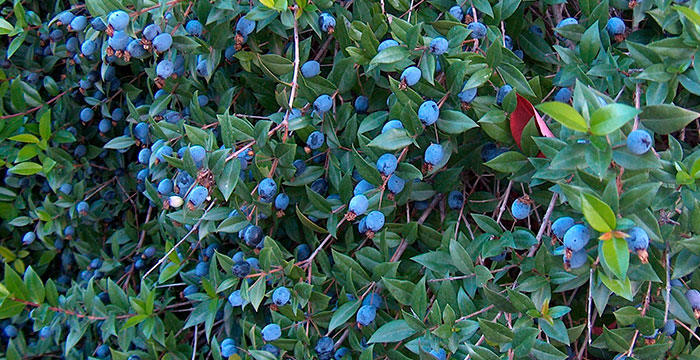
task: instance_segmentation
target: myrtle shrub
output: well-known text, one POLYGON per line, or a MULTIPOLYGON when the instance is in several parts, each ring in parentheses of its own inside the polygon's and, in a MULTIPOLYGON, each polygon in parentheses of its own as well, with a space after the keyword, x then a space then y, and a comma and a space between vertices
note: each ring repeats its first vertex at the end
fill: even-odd
POLYGON ((0 290, 1 350, 5 358, 126 359, 568 359, 691 359, 700 356, 697 328, 700 315, 700 195, 696 182, 700 175, 699 131, 700 75, 694 57, 700 47, 700 0, 523 1, 519 0, 294 0, 88 0, 82 1, 16 0, 2 2, 0 80, 0 165, 5 173, 0 192, 0 254, 5 262, 0 290))

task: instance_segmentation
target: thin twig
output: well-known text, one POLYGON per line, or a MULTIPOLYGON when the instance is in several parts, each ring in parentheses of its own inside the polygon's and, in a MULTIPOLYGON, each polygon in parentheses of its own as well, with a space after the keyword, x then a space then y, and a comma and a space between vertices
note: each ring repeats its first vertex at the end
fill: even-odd
POLYGON ((513 181, 509 181, 509 182, 502 200, 497 217, 496 222, 500 224, 500 220, 506 208, 506 204, 508 200, 510 191, 512 187, 513 181))
POLYGON ((541 243, 541 240, 552 213, 555 204, 558 197, 558 193, 554 193, 546 211, 545 215, 541 223, 541 225, 536 236, 537 243, 531 247, 528 253, 528 257, 532 257, 541 243))

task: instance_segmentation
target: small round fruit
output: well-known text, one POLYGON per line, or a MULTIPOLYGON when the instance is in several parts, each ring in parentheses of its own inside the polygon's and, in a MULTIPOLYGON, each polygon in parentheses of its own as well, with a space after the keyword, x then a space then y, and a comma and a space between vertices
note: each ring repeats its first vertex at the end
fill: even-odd
POLYGON ((379 211, 375 210, 369 213, 366 218, 366 225, 368 229, 374 232, 379 232, 384 225, 385 221, 385 217, 383 213, 379 211))
POLYGON ((361 114, 365 113, 368 109, 369 105, 369 99, 365 96, 361 95, 356 98, 354 102, 354 107, 356 112, 361 114))
POLYGON ((561 88, 555 93, 554 98, 555 101, 565 103, 569 103, 571 99, 572 95, 572 91, 568 88, 561 88))
POLYGON ((356 320, 360 326, 367 326, 371 324, 375 320, 376 316, 376 310, 377 310, 374 306, 369 305, 361 306, 356 315, 356 320))
POLYGON ((400 120, 394 119, 393 120, 389 120, 383 127, 381 133, 385 133, 391 129, 404 129, 403 123, 400 120))
POLYGON ((643 130, 634 130, 628 135, 626 143, 628 150, 634 154, 638 155, 642 155, 649 151, 652 146, 653 140, 650 134, 643 130))
POLYGON ((459 191, 453 190, 448 195, 448 200, 447 198, 448 205, 451 209, 456 210, 460 210, 462 207, 464 202, 464 198, 463 194, 459 191))
POLYGON ((436 102, 432 100, 429 100, 422 103, 419 108, 418 113, 418 117, 423 125, 428 126, 434 124, 438 119, 440 112, 440 110, 436 102))
POLYGON ((322 132, 318 131, 313 131, 307 138, 306 143, 309 148, 313 150, 316 150, 323 146, 323 145, 325 141, 325 136, 322 132))
POLYGON ((464 13, 462 9, 459 5, 453 5, 448 11, 449 14, 455 18, 460 22, 462 22, 464 18, 464 13))
POLYGON ((300 71, 301 69, 302 76, 305 78, 312 78, 320 74, 320 65, 317 61, 313 60, 309 60, 302 65, 300 71))
POLYGON ((625 30, 625 25, 623 20, 618 17, 611 17, 608 21, 606 25, 606 29, 611 36, 615 36, 624 34, 625 30))
POLYGON ((400 76, 400 80, 408 86, 412 86, 418 83, 422 75, 421 71, 418 67, 414 66, 410 66, 405 69, 400 76))
POLYGON ((246 244, 251 247, 257 246, 262 240, 264 236, 263 229, 258 226, 252 225, 247 228, 244 233, 244 240, 246 244))
POLYGON ((319 17, 319 27, 320 25, 322 31, 328 33, 332 34, 336 25, 336 20, 330 13, 324 12, 319 17))
POLYGON ((643 228, 639 227, 632 227, 628 232, 629 237, 626 238, 629 250, 634 252, 638 250, 646 250, 649 245, 649 237, 647 233, 643 228))
POLYGON ((387 182, 387 189, 393 194, 397 194, 401 192, 404 188, 406 183, 405 180, 393 173, 387 182))
POLYGON ((475 21, 468 24, 467 29, 472 31, 470 35, 472 39, 481 39, 485 37, 487 31, 486 27, 483 23, 476 21, 475 21))
POLYGON ((512 86, 508 84, 505 84, 498 89, 496 97, 496 102, 498 106, 502 105, 503 101, 504 101, 506 96, 513 90, 512 86))
POLYGON ((185 26, 185 30, 191 35, 196 37, 200 37, 202 35, 203 29, 203 25, 198 20, 194 19, 189 21, 188 21, 186 25, 185 26))
POLYGON ((116 31, 123 31, 127 26, 129 22, 130 18, 126 12, 119 10, 120 11, 115 11, 110 14, 108 18, 108 24, 116 31))
POLYGON ((274 205, 277 210, 285 211, 288 206, 290 201, 289 196, 284 193, 279 193, 275 199, 274 205))
POLYGON ((359 194, 361 195, 356 195, 351 198, 348 206, 348 210, 356 215, 363 215, 367 210, 369 205, 369 201, 365 195, 359 194))
POLYGON ((245 277, 250 273, 251 269, 251 265, 246 261, 239 261, 233 265, 232 270, 233 275, 239 278, 243 278, 245 277))
POLYGON ((274 304, 281 307, 282 306, 287 305, 290 301, 291 297, 291 293, 289 289, 283 286, 276 288, 272 295, 272 300, 274 304))
POLYGON ((277 185, 275 181, 271 178, 265 178, 259 183, 258 188, 258 193, 261 198, 266 199, 272 200, 277 193, 277 185))
POLYGON ((514 218, 520 220, 527 218, 531 210, 531 206, 530 203, 519 198, 512 203, 511 207, 511 211, 514 218))
POLYGON ((164 52, 168 50, 169 50, 173 43, 173 40, 171 35, 167 32, 163 32, 155 37, 152 42, 152 44, 156 51, 160 52, 164 52))
POLYGON ((425 163, 432 165, 436 165, 442 161, 444 154, 443 147, 439 144, 431 143, 426 149, 424 156, 425 163))
POLYGON ((398 165, 398 160, 395 155, 390 153, 386 153, 379 157, 376 164, 377 169, 382 175, 386 176, 390 176, 396 169, 398 165))
POLYGON ((263 341, 268 342, 274 341, 280 338, 282 334, 280 326, 276 324, 268 324, 262 329, 261 333, 263 341))
POLYGON ((435 55, 441 55, 445 53, 448 49, 449 45, 449 42, 443 37, 437 37, 432 40, 431 41, 429 45, 430 52, 434 54, 435 55))
POLYGON ((314 101, 313 106, 314 110, 318 113, 324 113, 328 111, 332 108, 333 104, 333 100, 330 96, 326 94, 322 94, 314 101))
POLYGON ((590 238, 590 232, 587 226, 580 224, 576 224, 567 230, 563 237, 564 241, 564 246, 574 252, 578 251, 584 248, 587 244, 590 238))
POLYGON ((575 220, 570 217, 561 217, 554 221, 551 226, 551 229, 553 233, 558 239, 562 239, 567 231, 575 224, 575 220))
POLYGON ((392 39, 386 39, 380 43, 377 49, 377 52, 380 52, 385 49, 396 46, 399 46, 399 43, 396 41, 392 39))
POLYGON ((25 245, 29 245, 33 243, 35 241, 36 237, 35 233, 33 232, 28 232, 23 235, 22 242, 25 245))

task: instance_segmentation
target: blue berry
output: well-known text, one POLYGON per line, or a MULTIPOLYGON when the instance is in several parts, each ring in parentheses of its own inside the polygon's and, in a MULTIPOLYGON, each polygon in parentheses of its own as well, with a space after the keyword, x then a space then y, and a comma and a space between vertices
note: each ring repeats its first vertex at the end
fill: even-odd
POLYGON ((124 111, 120 108, 117 108, 113 110, 111 114, 112 120, 117 121, 117 122, 123 120, 125 115, 124 111))
POLYGON ((197 20, 189 20, 185 26, 185 30, 191 35, 196 37, 200 37, 202 35, 203 29, 203 25, 197 20))
POLYGON ((560 102, 564 103, 568 103, 571 99, 572 95, 572 91, 568 88, 561 88, 556 92, 554 96, 554 100, 560 102))
POLYGON ((496 97, 496 101, 497 105, 501 106, 505 98, 513 89, 511 85, 507 84, 505 84, 498 89, 496 97))
POLYGON ((451 209, 455 210, 459 210, 461 209, 464 202, 464 198, 461 192, 460 191, 452 190, 448 195, 448 200, 447 198, 448 205, 451 209))
POLYGON ((262 351, 265 351, 270 353, 276 358, 278 358, 280 354, 280 349, 275 346, 271 344, 267 343, 269 344, 264 344, 261 348, 262 351))
POLYGON ((247 258, 245 261, 250 265, 251 269, 258 270, 260 270, 259 262, 257 258, 247 258))
POLYGON ((66 184, 62 184, 59 188, 59 191, 67 195, 71 194, 73 187, 71 184, 67 183, 64 183, 66 184))
POLYGON ((144 257, 146 258, 150 258, 154 256, 156 252, 156 250, 153 246, 146 248, 143 254, 144 257))
POLYGON ((160 52, 164 52, 168 50, 169 50, 173 43, 173 41, 172 36, 167 32, 165 32, 158 35, 153 39, 152 44, 156 51, 160 52))
POLYGON ((634 154, 639 155, 643 155, 651 149, 653 141, 651 135, 647 132, 643 130, 634 130, 628 135, 626 143, 628 150, 634 154))
POLYGON ((149 124, 145 122, 139 122, 134 128, 134 136, 136 136, 140 141, 145 142, 148 140, 149 128, 149 124))
POLYGON ((676 324, 674 320, 672 319, 668 319, 664 325, 663 332, 665 334, 668 336, 672 336, 675 335, 676 331, 676 324))
POLYGON ((477 94, 477 88, 470 88, 464 90, 457 94, 461 102, 469 104, 470 103, 474 100, 477 94))
POLYGON ((523 200, 522 198, 518 198, 512 203, 511 207, 511 211, 514 218, 520 220, 527 218, 531 210, 531 206, 529 201, 523 200))
POLYGON ((302 65, 300 71, 301 69, 302 76, 305 78, 312 78, 320 74, 320 65, 317 61, 313 60, 309 60, 302 65))
POLYGON ((230 338, 226 338, 221 342, 220 346, 221 350, 221 354, 224 358, 228 358, 232 356, 237 353, 237 349, 234 340, 230 338))
POLYGON ((524 54, 523 50, 519 49, 517 49, 512 52, 521 60, 525 59, 524 58, 524 54))
POLYGON ((115 31, 113 35, 108 39, 108 44, 113 50, 117 51, 126 49, 126 47, 131 39, 124 31, 115 31))
POLYGON ((448 51, 449 43, 444 37, 437 37, 432 40, 431 41, 429 45, 430 52, 434 54, 435 55, 441 55, 448 51))
POLYGON ((13 338, 17 336, 18 334, 18 329, 13 325, 8 325, 4 327, 3 331, 6 337, 11 338, 13 338))
POLYGON ((426 148, 424 156, 425 163, 433 166, 438 164, 443 159, 444 153, 443 147, 439 144, 432 143, 426 148))
POLYGON ((574 219, 570 217, 561 217, 552 223, 551 228, 554 235, 559 239, 563 239, 565 234, 575 223, 574 219))
POLYGON ((132 39, 128 44, 126 50, 130 55, 131 57, 140 58, 147 54, 147 53, 140 40, 136 39, 132 39))
POLYGON ((319 339, 315 346, 315 351, 320 355, 330 355, 334 348, 334 342, 332 338, 326 336, 319 339))
POLYGON ((87 202, 83 201, 81 201, 76 205, 76 209, 80 215, 86 215, 89 210, 89 206, 87 202))
POLYGON ((142 34, 143 38, 149 41, 151 41, 162 32, 162 31, 159 25, 155 24, 150 24, 143 29, 142 34))
POLYGON ((33 232, 28 232, 23 235, 22 242, 25 245, 29 245, 33 243, 35 241, 36 237, 35 233, 33 232))
POLYGON ((422 75, 421 71, 418 67, 414 66, 410 66, 405 69, 400 76, 400 80, 408 86, 412 86, 418 83, 422 75))
POLYGON ((206 77, 209 75, 209 71, 207 68, 208 63, 207 59, 200 59, 197 64, 196 69, 196 71, 199 76, 206 77))
POLYGON ((504 47, 512 51, 513 47, 513 43, 512 39, 509 35, 505 35, 503 39, 504 47))
POLYGON ((366 305, 361 307, 358 311, 356 316, 356 320, 360 326, 367 326, 371 324, 375 320, 376 316, 376 310, 377 310, 374 306, 366 305))
POLYGON ((392 39, 386 39, 380 43, 377 49, 377 52, 380 52, 385 49, 390 47, 399 46, 399 43, 396 41, 392 39))
POLYGON ((320 25, 322 31, 327 33, 332 34, 336 25, 336 19, 330 14, 326 12, 323 12, 319 17, 319 27, 320 25))
POLYGON ((199 95, 197 98, 197 102, 200 107, 204 107, 205 106, 209 103, 209 99, 207 95, 199 95))
POLYGON ((73 227, 69 225, 64 228, 64 236, 69 238, 72 237, 75 233, 75 231, 73 227))
POLYGON ((447 355, 445 351, 446 350, 440 349, 436 350, 432 350, 428 353, 430 354, 438 360, 446 360, 446 357, 447 355))
POLYGON ((246 36, 250 34, 255 30, 256 22, 252 20, 250 20, 244 17, 241 17, 238 21, 236 25, 236 32, 242 35, 246 36))
POLYGON ((401 192, 404 188, 405 186, 405 180, 395 174, 392 174, 388 180, 387 183, 387 189, 393 194, 397 194, 401 192))
POLYGON ((87 25, 87 19, 86 17, 81 15, 82 16, 76 16, 70 23, 70 27, 72 31, 79 31, 77 32, 84 30, 87 25))
POLYGON ((348 210, 356 215, 363 215, 367 211, 369 204, 367 197, 361 194, 360 195, 356 195, 352 197, 349 203, 348 210))
POLYGON ((283 211, 288 207, 290 201, 289 196, 283 193, 279 193, 275 199, 274 205, 276 209, 283 211))
POLYGON ((263 341, 268 342, 274 341, 280 338, 281 336, 281 329, 279 325, 275 324, 268 324, 262 329, 261 333, 263 341))
POLYGON ((252 225, 247 228, 244 233, 244 240, 247 245, 252 247, 258 245, 262 240, 264 236, 263 229, 258 226, 252 225))
POLYGON ((96 348, 95 355, 100 358, 105 358, 110 355, 110 350, 108 345, 107 344, 103 344, 96 348))
POLYGON ((436 102, 431 100, 428 100, 421 104, 418 111, 418 115, 419 119, 424 125, 428 126, 434 124, 437 120, 439 116, 440 110, 436 102))
POLYGON ((57 20, 63 24, 64 25, 68 25, 75 17, 75 15, 68 11, 64 11, 57 16, 57 20))
POLYGON ((575 18, 571 17, 561 20, 559 23, 556 27, 559 28, 566 26, 579 24, 578 23, 578 20, 575 18))
POLYGON ((226 48, 224 53, 224 57, 228 62, 232 62, 234 59, 234 55, 235 55, 237 51, 235 47, 235 45, 231 45, 226 48))
POLYGON ((499 148, 496 144, 492 143, 486 143, 482 148, 481 153, 481 157, 484 162, 487 162, 504 153, 509 150, 506 148, 499 148))
POLYGON ((374 185, 363 179, 356 185, 354 189, 353 194, 354 195, 364 194, 371 190, 375 188, 374 185))
POLYGON ((159 161, 164 162, 165 160, 164 156, 172 156, 173 152, 172 148, 169 146, 165 145, 161 147, 156 151, 156 157, 159 161))
POLYGON ((385 217, 383 213, 379 211, 375 210, 369 213, 366 218, 366 224, 367 228, 373 232, 379 232, 384 225, 385 221, 385 217))
POLYGON ((156 70, 157 77, 158 76, 162 78, 168 78, 172 76, 174 69, 174 64, 170 61, 166 59, 163 59, 165 60, 161 60, 157 65, 156 70))
POLYGON ((314 110, 318 113, 324 113, 328 111, 332 108, 333 103, 333 99, 328 95, 326 94, 322 94, 324 95, 321 95, 314 101, 313 106, 314 110))
POLYGON ((628 232, 629 237, 626 238, 628 245, 629 250, 634 252, 638 250, 646 250, 649 245, 649 237, 647 233, 643 228, 639 227, 632 227, 628 232))
POLYGON ((578 251, 584 248, 587 244, 590 238, 590 232, 587 226, 580 224, 576 224, 567 230, 563 238, 564 242, 564 246, 574 252, 578 251))
POLYGON ((94 111, 90 108, 87 107, 82 109, 79 116, 80 116, 80 120, 84 123, 85 123, 91 120, 94 116, 94 111))
POLYGON ((207 262, 198 262, 195 268, 195 275, 201 277, 205 276, 208 274, 209 270, 209 263, 207 262))
POLYGON ((167 178, 161 180, 158 185, 157 190, 160 195, 169 195, 173 190, 173 181, 167 178))
POLYGON ((623 20, 618 17, 611 17, 608 21, 606 25, 606 29, 611 36, 615 36, 623 34, 625 31, 625 25, 623 20))
POLYGON ((241 294, 240 290, 236 290, 229 295, 228 300, 231 305, 231 306, 236 307, 242 306, 248 303, 248 301, 243 299, 241 296, 241 294))
POLYGON ((384 133, 391 129, 402 129, 404 128, 403 124, 400 120, 394 119, 393 120, 389 120, 383 127, 381 133, 384 133))
POLYGON ((39 335, 41 339, 46 339, 52 335, 52 331, 51 327, 47 326, 45 326, 41 328, 39 332, 39 335))
POLYGON ((689 289, 685 294, 685 296, 688 301, 693 309, 694 310, 700 310, 700 293, 699 291, 694 289, 689 289))
POLYGON ((470 35, 472 39, 480 39, 485 37, 486 35, 487 30, 485 26, 485 25, 480 22, 476 21, 475 21, 468 24, 467 27, 468 30, 472 30, 470 35))
POLYGON ((585 265, 588 259, 587 252, 584 250, 579 250, 572 253, 571 258, 567 260, 566 257, 566 253, 564 256, 564 263, 571 269, 575 269, 579 268, 584 265, 585 265))
POLYGON ((398 163, 396 156, 390 153, 386 153, 379 157, 376 164, 377 169, 382 175, 387 176, 391 175, 396 170, 398 163))
POLYGON ((251 265, 246 261, 239 261, 233 265, 232 270, 233 275, 239 278, 242 278, 246 276, 250 273, 251 269, 251 265))
POLYGON ((72 37, 67 40, 66 45, 66 50, 71 53, 77 53, 79 49, 80 45, 78 40, 76 37, 72 37))
POLYGON ((377 294, 372 292, 367 296, 363 299, 362 304, 363 306, 367 305, 371 305, 377 309, 381 308, 383 304, 383 301, 381 297, 377 294))
POLYGON ((313 150, 320 149, 318 148, 322 147, 325 141, 325 136, 322 132, 318 131, 313 131, 307 138, 306 143, 309 148, 313 150))
POLYGON ((365 113, 368 109, 369 105, 369 99, 365 96, 361 95, 356 98, 354 102, 354 107, 356 112, 361 114, 365 113))
POLYGON ((138 159, 139 163, 146 165, 149 163, 149 160, 152 153, 150 149, 146 148, 144 148, 139 151, 138 155, 138 159))
POLYGON ((283 286, 276 288, 272 295, 272 299, 273 303, 278 306, 282 306, 287 305, 290 301, 291 297, 291 293, 289 289, 283 286))
POLYGON ((449 14, 455 18, 460 22, 462 22, 464 18, 464 13, 462 9, 459 5, 453 5, 448 11, 449 14))
POLYGON ((196 186, 190 193, 187 197, 188 204, 193 208, 195 208, 199 206, 205 201, 209 194, 207 188, 200 186, 196 186))
POLYGON ((110 14, 108 18, 108 24, 116 31, 120 31, 124 30, 127 26, 129 22, 129 16, 126 12, 119 10, 120 11, 115 11, 110 14))
POLYGON ((310 247, 306 244, 301 244, 296 247, 294 251, 296 259, 299 261, 303 261, 309 258, 311 254, 311 252, 310 247))
POLYGON ((341 360, 349 353, 349 349, 346 347, 341 347, 335 351, 333 358, 336 360, 341 360))

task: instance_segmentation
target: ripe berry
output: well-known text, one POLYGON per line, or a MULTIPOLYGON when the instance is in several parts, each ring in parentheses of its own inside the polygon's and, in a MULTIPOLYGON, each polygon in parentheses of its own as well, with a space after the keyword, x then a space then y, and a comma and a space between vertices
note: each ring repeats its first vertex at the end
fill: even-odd
POLYGON ((88 209, 89 211, 89 206, 87 202, 83 201, 81 201, 76 205, 76 209, 80 215, 87 215, 88 209))
POLYGON ((157 77, 158 76, 162 78, 168 78, 172 76, 174 68, 174 64, 170 61, 166 59, 163 59, 165 60, 161 60, 157 65, 156 70, 157 77))
POLYGON ((360 326, 367 326, 371 324, 375 320, 376 316, 376 310, 377 310, 374 306, 366 305, 361 307, 358 311, 356 316, 356 320, 360 326))
MULTIPOLYGON (((575 18, 571 17, 561 20, 559 23, 556 27, 557 29, 572 25, 574 25, 578 24, 578 20, 575 18)), ((566 39, 565 37, 556 32, 555 31, 555 35, 559 40, 563 40, 562 41, 566 39)))
POLYGON ((393 120, 389 120, 383 127, 381 133, 384 133, 391 129, 402 129, 404 128, 403 124, 400 120, 394 119, 393 120))
POLYGON ((676 324, 674 320, 672 319, 668 319, 664 325, 663 329, 663 333, 667 335, 667 336, 671 336, 675 335, 676 331, 676 324))
POLYGON ((301 69, 302 76, 305 78, 312 78, 320 74, 320 65, 317 61, 313 60, 309 60, 302 65, 300 71, 301 69))
POLYGON ((625 25, 623 20, 618 17, 611 17, 608 21, 606 25, 606 29, 611 36, 613 36, 622 35, 625 31, 625 25))
POLYGON ((185 26, 185 30, 191 35, 197 37, 201 36, 203 31, 203 25, 197 20, 189 20, 185 26))
POLYGON ((76 31, 78 32, 84 30, 87 25, 87 19, 86 17, 81 15, 82 16, 77 16, 71 21, 69 26, 72 31, 76 31))
POLYGON ((191 208, 191 210, 201 205, 205 201, 209 194, 207 188, 200 186, 196 186, 192 190, 187 197, 188 204, 191 208))
POLYGON ((230 294, 228 298, 229 303, 234 307, 242 306, 248 303, 249 302, 245 300, 241 297, 240 292, 240 290, 236 290, 230 294))
POLYGON ((512 204, 511 207, 511 211, 514 218, 520 220, 527 218, 531 210, 531 206, 529 202, 521 198, 517 198, 512 204))
POLYGON ((272 295, 272 300, 274 304, 280 307, 285 305, 289 303, 291 297, 291 293, 289 289, 283 286, 276 288, 272 295))
POLYGON ((81 53, 85 56, 89 56, 93 54, 97 47, 97 45, 93 40, 87 39, 81 46, 81 53))
POLYGON ((73 187, 71 184, 67 183, 64 183, 66 184, 62 184, 59 188, 59 191, 67 195, 71 194, 73 187))
POLYGON ((372 292, 367 296, 363 299, 362 304, 363 306, 367 305, 371 305, 377 309, 381 308, 383 304, 383 301, 381 297, 377 294, 372 292))
POLYGON ((395 195, 399 193, 404 189, 405 185, 405 180, 395 174, 392 174, 387 182, 387 188, 390 192, 390 193, 395 195))
POLYGON ((315 346, 315 350, 320 356, 325 355, 331 356, 330 355, 334 348, 334 342, 332 338, 325 336, 327 337, 324 337, 320 338, 315 346))
POLYGON ((696 318, 700 317, 700 293, 699 291, 694 289, 689 289, 685 294, 685 296, 687 300, 691 306, 695 314, 696 318))
POLYGON ((649 151, 651 148, 653 140, 650 134, 643 130, 634 130, 628 135, 626 143, 628 150, 633 153, 637 155, 642 155, 649 151))
POLYGON ((392 39, 386 39, 380 43, 377 49, 377 52, 380 52, 385 49, 390 47, 399 46, 399 43, 396 41, 392 39))
POLYGON ((220 346, 221 350, 221 354, 224 358, 228 358, 232 356, 237 353, 237 348, 233 339, 229 338, 225 338, 221 343, 220 346))
POLYGON ((412 86, 418 83, 421 77, 421 71, 418 67, 414 66, 410 66, 405 69, 402 73, 400 77, 400 81, 408 86, 412 86))
POLYGON ((626 238, 628 245, 630 251, 636 251, 642 249, 646 250, 649 245, 649 237, 645 230, 639 227, 634 227, 628 231, 629 238, 626 238))
POLYGON ((569 103, 570 99, 571 101, 572 91, 568 88, 561 88, 556 92, 554 96, 554 100, 560 102, 565 103, 569 103))
POLYGON ((247 228, 244 233, 244 240, 247 246, 253 247, 259 244, 262 240, 264 236, 263 229, 258 226, 252 225, 247 228))
POLYGON ((446 360, 446 354, 445 350, 441 349, 437 349, 439 350, 431 350, 429 353, 438 360, 446 360))
POLYGON ((360 195, 356 195, 352 197, 349 203, 348 207, 348 211, 353 213, 355 215, 363 215, 367 211, 369 204, 367 197, 361 194, 360 195))
POLYGON ((290 201, 289 196, 283 193, 279 193, 275 199, 274 205, 276 209, 283 211, 288 207, 290 201))
POLYGON ((105 358, 110 355, 110 350, 108 345, 107 344, 103 344, 96 348, 95 355, 100 358, 105 358))
POLYGON ((239 278, 243 278, 249 274, 251 270, 251 266, 248 262, 244 261, 241 261, 237 262, 233 265, 232 270, 233 275, 239 278))
POLYGON ((47 326, 45 326, 41 328, 39 332, 39 335, 41 339, 46 339, 52 335, 52 331, 51 327, 47 326))
POLYGON ((505 35, 503 39, 504 47, 512 51, 513 47, 513 43, 512 39, 509 35, 505 35))
POLYGON ((366 193, 371 190, 375 188, 374 185, 363 179, 356 185, 353 191, 353 195, 365 194, 366 193))
POLYGON ((391 175, 395 171, 397 167, 398 163, 396 156, 390 153, 386 153, 379 157, 376 164, 377 169, 382 175, 387 176, 391 175))
POLYGON ((481 153, 481 157, 483 162, 487 162, 504 153, 509 150, 506 148, 499 148, 496 144, 492 143, 486 143, 482 148, 481 153))
POLYGON ((325 141, 325 136, 322 132, 318 131, 313 131, 307 138, 306 143, 309 148, 313 150, 320 149, 318 148, 322 147, 325 141))
POLYGON ((531 25, 528 29, 529 32, 539 37, 544 37, 544 33, 542 29, 537 25, 531 25))
POLYGON ((477 88, 470 88, 464 90, 457 94, 461 102, 464 103, 468 104, 472 102, 475 98, 477 94, 477 88))
POLYGON ((195 275, 201 277, 202 277, 207 275, 209 270, 209 263, 207 262, 198 262, 195 268, 195 275))
POLYGON ((197 64, 196 69, 197 74, 202 77, 207 77, 209 74, 209 70, 207 69, 208 63, 207 59, 202 59, 200 58, 197 64))
POLYGON ((172 36, 167 32, 165 32, 158 35, 153 39, 152 44, 155 50, 159 52, 164 52, 168 50, 169 50, 172 45, 173 41, 172 36))
POLYGON ((322 31, 327 33, 332 34, 336 25, 336 19, 330 14, 326 12, 323 12, 319 17, 319 27, 320 25, 322 31))
POLYGON ((94 116, 94 112, 91 108, 85 107, 87 108, 83 108, 80 113, 80 120, 84 123, 85 123, 91 120, 94 116))
POLYGON ((108 18, 108 24, 116 31, 120 31, 124 30, 127 26, 129 22, 129 16, 126 12, 119 10, 120 11, 115 11, 110 14, 108 18))
POLYGON ((470 35, 472 39, 480 39, 485 37, 486 35, 487 30, 485 26, 485 25, 480 22, 476 21, 475 21, 468 24, 467 29, 472 31, 470 35))
POLYGON ((299 261, 303 261, 309 258, 311 254, 311 250, 307 244, 299 244, 294 250, 295 256, 298 262, 299 261))
POLYGON ((147 53, 140 40, 136 39, 132 39, 127 46, 126 50, 132 58, 139 58, 143 57, 147 53))
POLYGON ((157 190, 160 195, 169 195, 173 190, 173 181, 167 178, 161 180, 158 185, 157 190))
POLYGON ((585 250, 580 250, 572 253, 571 258, 566 260, 566 254, 564 254, 564 260, 565 268, 570 269, 575 269, 579 268, 584 265, 585 265, 588 259, 587 254, 585 250))
POLYGON ((149 41, 151 41, 162 32, 162 31, 159 25, 155 24, 150 24, 143 29, 142 34, 143 38, 149 41))
POLYGON ((440 110, 436 102, 432 100, 428 100, 421 104, 418 111, 418 117, 423 125, 428 126, 434 124, 437 120, 439 116, 440 110))
POLYGON ((333 99, 328 95, 326 94, 322 94, 324 95, 320 95, 314 102, 313 105, 314 111, 315 111, 322 114, 328 111, 332 108, 333 103, 333 99))
POLYGON ((429 46, 430 52, 434 54, 435 55, 441 55, 445 53, 448 49, 449 45, 449 42, 443 37, 436 37, 430 42, 429 46))
POLYGON ((11 338, 12 338, 16 337, 18 333, 18 329, 13 325, 8 325, 4 327, 3 331, 6 337, 11 338))
POLYGON ((496 101, 497 105, 501 106, 505 98, 513 89, 511 85, 507 84, 505 84, 498 89, 496 97, 496 101))
POLYGON ((461 209, 464 202, 464 198, 461 192, 460 191, 452 190, 448 195, 448 200, 447 198, 448 205, 451 209, 455 210, 459 210, 461 209))
POLYGON ((373 232, 378 232, 384 225, 385 221, 385 217, 383 213, 379 211, 375 210, 369 213, 366 218, 366 224, 367 228, 373 232))
POLYGON ((64 11, 57 16, 57 20, 63 24, 64 25, 68 25, 75 17, 75 15, 68 11, 64 11))
POLYGON ((262 329, 261 333, 263 341, 268 342, 274 341, 280 338, 281 336, 281 329, 279 325, 275 324, 268 324, 262 329))
POLYGON ((108 39, 108 44, 114 51, 125 50, 128 44, 131 39, 124 31, 115 31, 113 35, 108 39))
POLYGON ((448 13, 455 18, 460 22, 462 22, 464 18, 464 13, 462 9, 459 5, 454 5, 449 9, 448 13))
POLYGON ((36 237, 35 233, 33 232, 28 232, 23 235, 22 242, 25 245, 29 245, 33 243, 35 241, 36 237))
POLYGON ((575 223, 574 219, 570 217, 561 217, 554 221, 551 226, 551 229, 554 235, 559 239, 563 239, 565 234, 575 223))
POLYGON ((443 147, 439 144, 432 143, 426 148, 424 156, 425 163, 433 166, 438 164, 443 159, 444 153, 443 147))
POLYGON ((361 114, 366 112, 369 106, 369 99, 365 96, 361 95, 356 98, 354 102, 354 107, 356 112, 361 114))
POLYGON ((333 357, 335 360, 341 360, 349 353, 349 349, 346 347, 342 347, 338 349, 337 349, 334 354, 333 357))
POLYGON ((584 248, 587 244, 590 238, 590 232, 587 226, 580 224, 576 224, 569 228, 565 233, 563 238, 564 242, 564 246, 568 249, 574 252, 578 251, 584 248))

